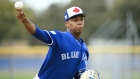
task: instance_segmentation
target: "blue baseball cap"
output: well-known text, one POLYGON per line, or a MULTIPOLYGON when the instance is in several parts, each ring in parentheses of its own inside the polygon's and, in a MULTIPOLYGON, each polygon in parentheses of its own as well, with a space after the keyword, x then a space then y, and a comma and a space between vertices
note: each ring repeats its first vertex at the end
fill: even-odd
POLYGON ((73 6, 75 7, 68 8, 65 13, 64 16, 64 20, 67 21, 72 17, 78 15, 83 15, 81 16, 86 17, 87 14, 85 12, 84 14, 81 8, 77 7, 73 6))

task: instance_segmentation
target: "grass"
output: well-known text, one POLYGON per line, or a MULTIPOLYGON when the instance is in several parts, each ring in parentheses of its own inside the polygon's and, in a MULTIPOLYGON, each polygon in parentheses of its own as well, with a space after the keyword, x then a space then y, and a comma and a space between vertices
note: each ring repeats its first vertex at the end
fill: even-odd
POLYGON ((23 72, 25 73, 18 72, 20 73, 13 73, 15 74, 10 73, 12 74, 4 73, 0 73, 0 79, 33 79, 33 77, 37 74, 26 72, 28 73, 23 72))
MULTIPOLYGON (((18 73, 13 75, 11 74, 12 75, 4 74, 0 74, 0 79, 34 79, 32 78, 36 75, 32 73, 20 73, 22 74, 18 73)), ((135 74, 135 76, 134 74, 132 79, 140 79, 140 75, 139 74, 135 74)), ((125 79, 124 77, 123 79, 125 79)))

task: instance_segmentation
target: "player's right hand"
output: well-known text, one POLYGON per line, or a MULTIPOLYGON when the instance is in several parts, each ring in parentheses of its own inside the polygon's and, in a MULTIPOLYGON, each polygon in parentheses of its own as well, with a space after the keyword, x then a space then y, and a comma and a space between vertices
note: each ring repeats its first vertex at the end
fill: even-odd
POLYGON ((22 10, 22 9, 18 10, 15 11, 17 11, 16 16, 19 21, 24 22, 26 19, 27 21, 27 19, 23 11, 22 10))

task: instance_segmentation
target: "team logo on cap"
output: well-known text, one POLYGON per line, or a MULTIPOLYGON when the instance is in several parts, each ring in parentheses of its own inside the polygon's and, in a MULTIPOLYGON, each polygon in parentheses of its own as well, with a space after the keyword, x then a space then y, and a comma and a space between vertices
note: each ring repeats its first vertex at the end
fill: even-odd
POLYGON ((73 12, 78 13, 80 10, 78 8, 74 8, 73 12))
POLYGON ((72 17, 79 14, 83 14, 84 15, 82 10, 78 7, 72 7, 68 9, 67 9, 64 16, 65 21, 66 21, 72 17))

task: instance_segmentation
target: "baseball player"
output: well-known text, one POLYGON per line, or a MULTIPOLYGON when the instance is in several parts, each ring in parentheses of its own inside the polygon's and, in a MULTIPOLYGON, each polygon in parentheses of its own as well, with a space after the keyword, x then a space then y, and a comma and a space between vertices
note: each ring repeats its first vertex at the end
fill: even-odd
POLYGON ((81 8, 77 7, 74 6, 67 9, 64 15, 64 22, 67 29, 68 30, 64 32, 56 30, 51 31, 47 30, 43 30, 41 29, 36 25, 31 22, 26 16, 22 9, 18 10, 17 11, 16 16, 20 22, 21 21, 23 23, 28 32, 36 38, 43 42, 48 46, 49 46, 48 54, 47 54, 45 59, 39 71, 35 77, 32 79, 80 79, 81 74, 86 70, 87 62, 89 56, 88 49, 86 45, 82 39, 80 38, 80 34, 82 33, 84 26, 84 18, 86 15, 82 10, 81 8))

